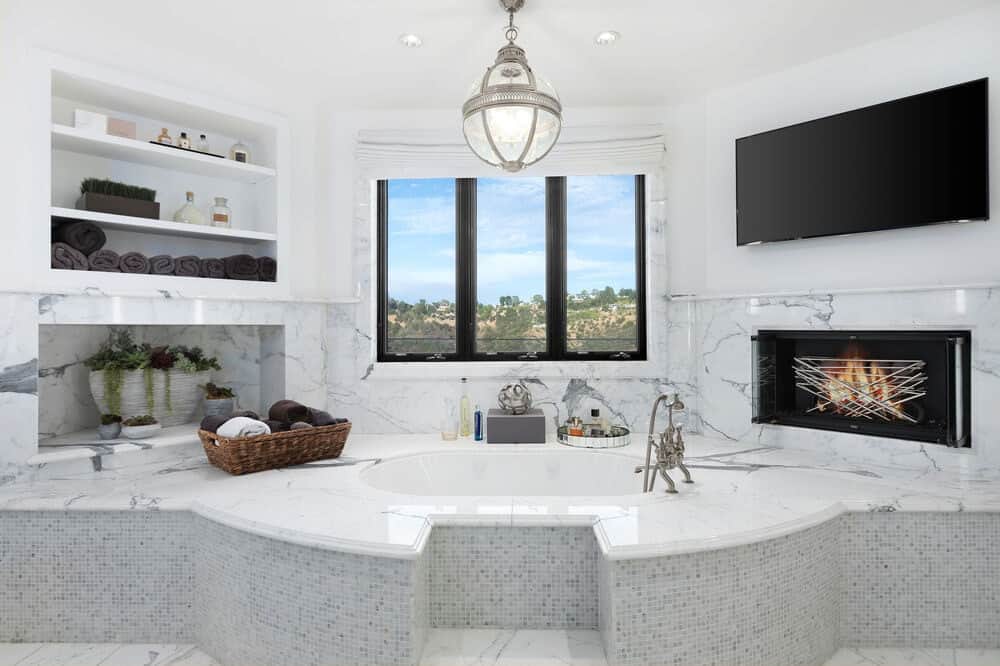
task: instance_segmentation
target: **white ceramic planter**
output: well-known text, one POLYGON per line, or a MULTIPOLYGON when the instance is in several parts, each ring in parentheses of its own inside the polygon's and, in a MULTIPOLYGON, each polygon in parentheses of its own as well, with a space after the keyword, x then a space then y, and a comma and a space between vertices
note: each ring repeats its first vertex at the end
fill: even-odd
POLYGON ((122 435, 128 439, 143 439, 151 437, 157 434, 162 429, 162 425, 158 423, 155 424, 139 426, 122 426, 122 435))
POLYGON ((174 369, 168 371, 152 370, 153 398, 153 407, 151 411, 147 403, 146 392, 145 372, 141 370, 123 372, 121 391, 121 407, 111 411, 105 393, 105 379, 103 371, 91 371, 89 377, 90 388, 94 399, 101 413, 119 413, 125 418, 150 414, 164 427, 174 426, 193 422, 203 394, 201 387, 210 380, 210 372, 187 373, 174 369), (168 374, 170 385, 170 410, 167 405, 167 380, 168 374))

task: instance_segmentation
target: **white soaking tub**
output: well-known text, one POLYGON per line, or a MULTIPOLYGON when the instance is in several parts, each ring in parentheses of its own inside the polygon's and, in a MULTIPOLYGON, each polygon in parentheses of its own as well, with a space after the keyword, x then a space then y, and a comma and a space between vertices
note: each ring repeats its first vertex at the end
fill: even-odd
POLYGON ((360 474, 363 481, 376 489, 399 494, 422 496, 615 496, 641 493, 641 478, 634 469, 642 461, 621 454, 567 449, 525 450, 503 450, 489 449, 481 451, 430 452, 392 458, 369 468, 360 474))

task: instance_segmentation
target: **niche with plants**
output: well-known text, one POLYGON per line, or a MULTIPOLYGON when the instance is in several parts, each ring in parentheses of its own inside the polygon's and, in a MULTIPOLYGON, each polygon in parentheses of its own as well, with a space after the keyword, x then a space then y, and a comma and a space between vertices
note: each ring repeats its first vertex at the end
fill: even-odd
POLYGON ((155 345, 136 343, 131 332, 124 329, 112 329, 107 340, 101 345, 99 350, 84 362, 89 371, 89 382, 91 393, 101 413, 120 415, 125 418, 149 414, 165 427, 184 424, 193 421, 204 391, 201 387, 209 383, 211 372, 221 370, 221 366, 215 357, 206 356, 201 348, 178 345, 155 345))

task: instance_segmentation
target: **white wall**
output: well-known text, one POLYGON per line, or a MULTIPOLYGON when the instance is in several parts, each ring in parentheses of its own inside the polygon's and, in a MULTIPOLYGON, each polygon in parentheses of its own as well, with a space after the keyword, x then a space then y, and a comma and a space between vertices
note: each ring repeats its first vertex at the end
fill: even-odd
POLYGON ((703 99, 669 109, 666 114, 668 145, 668 219, 671 241, 671 293, 678 294, 720 295, 989 283, 1000 282, 1000 166, 1000 58, 1000 4, 995 6, 710 94, 703 99), (742 248, 736 246, 735 199, 735 138, 981 77, 992 77, 990 93, 992 221, 882 232, 846 237, 805 240, 742 248))

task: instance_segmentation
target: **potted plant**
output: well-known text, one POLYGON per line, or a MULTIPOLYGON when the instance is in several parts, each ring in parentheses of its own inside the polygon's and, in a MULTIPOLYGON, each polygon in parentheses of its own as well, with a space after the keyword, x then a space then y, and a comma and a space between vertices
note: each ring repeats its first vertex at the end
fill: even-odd
POLYGON ((210 380, 210 371, 222 369, 216 358, 206 356, 201 349, 181 346, 165 346, 153 347, 147 344, 137 344, 128 330, 112 329, 108 339, 95 354, 86 360, 85 364, 90 370, 89 383, 93 397, 102 413, 129 414, 150 414, 165 426, 175 426, 193 421, 201 398, 201 386, 210 380))
POLYGON ((230 387, 218 386, 211 381, 203 386, 204 392, 204 412, 205 416, 229 415, 233 412, 235 395, 233 391, 230 387))
POLYGON ((160 423, 152 416, 148 415, 135 416, 123 421, 122 430, 122 434, 129 439, 142 439, 150 437, 156 434, 162 427, 160 423))
POLYGON ((122 418, 117 414, 106 414, 101 414, 101 421, 98 427, 98 434, 101 440, 108 440, 118 438, 121 432, 121 426, 122 418))
POLYGON ((76 204, 77 209, 153 219, 159 219, 160 204, 155 201, 156 194, 155 190, 104 179, 89 178, 82 181, 80 187, 81 195, 76 204))

